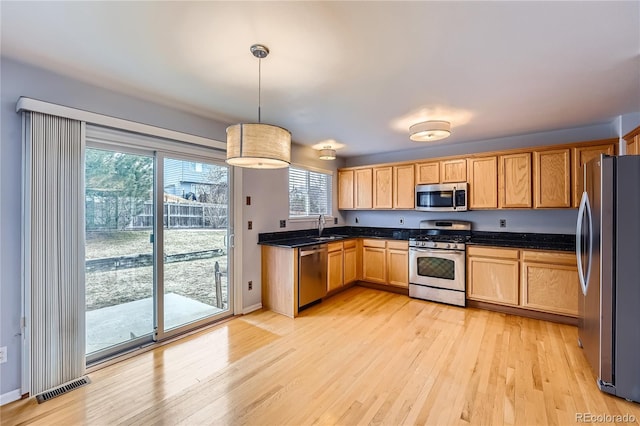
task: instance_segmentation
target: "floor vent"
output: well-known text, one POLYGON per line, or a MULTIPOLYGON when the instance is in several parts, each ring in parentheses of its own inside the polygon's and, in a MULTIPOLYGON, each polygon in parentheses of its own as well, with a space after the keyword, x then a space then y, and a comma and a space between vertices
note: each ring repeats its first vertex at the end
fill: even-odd
POLYGON ((42 403, 51 399, 69 392, 73 390, 88 384, 91 382, 88 376, 84 376, 80 378, 71 382, 65 384, 53 389, 42 393, 36 396, 37 402, 42 403))

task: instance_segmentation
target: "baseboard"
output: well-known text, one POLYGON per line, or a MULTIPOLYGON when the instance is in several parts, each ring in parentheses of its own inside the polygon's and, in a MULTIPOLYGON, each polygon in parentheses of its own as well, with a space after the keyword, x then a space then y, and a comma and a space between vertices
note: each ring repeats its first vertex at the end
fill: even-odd
POLYGON ((19 400, 22 396, 20 389, 17 389, 0 395, 0 406, 19 400))
POLYGON ((257 310, 262 309, 262 303, 258 303, 244 308, 242 313, 244 314, 248 314, 252 312, 257 310))

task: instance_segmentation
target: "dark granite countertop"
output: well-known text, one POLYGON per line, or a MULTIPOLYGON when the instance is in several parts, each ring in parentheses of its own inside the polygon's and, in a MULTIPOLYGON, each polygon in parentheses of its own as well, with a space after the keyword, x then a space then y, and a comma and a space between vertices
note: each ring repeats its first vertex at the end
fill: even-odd
POLYGON ((515 248, 553 250, 564 251, 575 251, 575 236, 570 234, 521 233, 497 232, 477 231, 472 231, 472 236, 469 244, 494 246, 515 248))
MULTIPOLYGON (((393 228, 361 227, 342 226, 326 228, 323 233, 323 237, 332 237, 330 238, 318 239, 317 229, 264 233, 259 234, 258 244, 290 248, 294 248, 354 238, 374 238, 404 240, 420 235, 423 231, 419 229, 393 228)), ((575 236, 568 234, 525 233, 505 232, 473 231, 469 244, 504 247, 538 249, 548 250, 575 251, 575 236)))

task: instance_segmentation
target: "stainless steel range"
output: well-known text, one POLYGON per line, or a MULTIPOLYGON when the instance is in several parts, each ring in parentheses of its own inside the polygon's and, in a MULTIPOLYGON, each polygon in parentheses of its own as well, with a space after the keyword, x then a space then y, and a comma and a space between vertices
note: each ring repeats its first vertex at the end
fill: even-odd
POLYGON ((471 223, 464 221, 440 220, 429 220, 420 222, 421 234, 409 240, 409 296, 414 298, 445 303, 464 307, 466 303, 466 292, 465 243, 471 238, 471 223))

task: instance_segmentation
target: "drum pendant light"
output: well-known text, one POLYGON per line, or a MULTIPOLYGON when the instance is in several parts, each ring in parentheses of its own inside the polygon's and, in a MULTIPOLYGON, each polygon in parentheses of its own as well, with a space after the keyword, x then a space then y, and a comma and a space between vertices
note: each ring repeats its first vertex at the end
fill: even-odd
POLYGON ((269 49, 265 46, 256 44, 251 46, 251 52, 259 61, 258 108, 258 123, 242 123, 229 126, 226 130, 227 136, 227 163, 234 166, 263 169, 271 169, 288 167, 290 163, 291 139, 291 133, 282 127, 261 123, 261 60, 269 54, 269 49))

